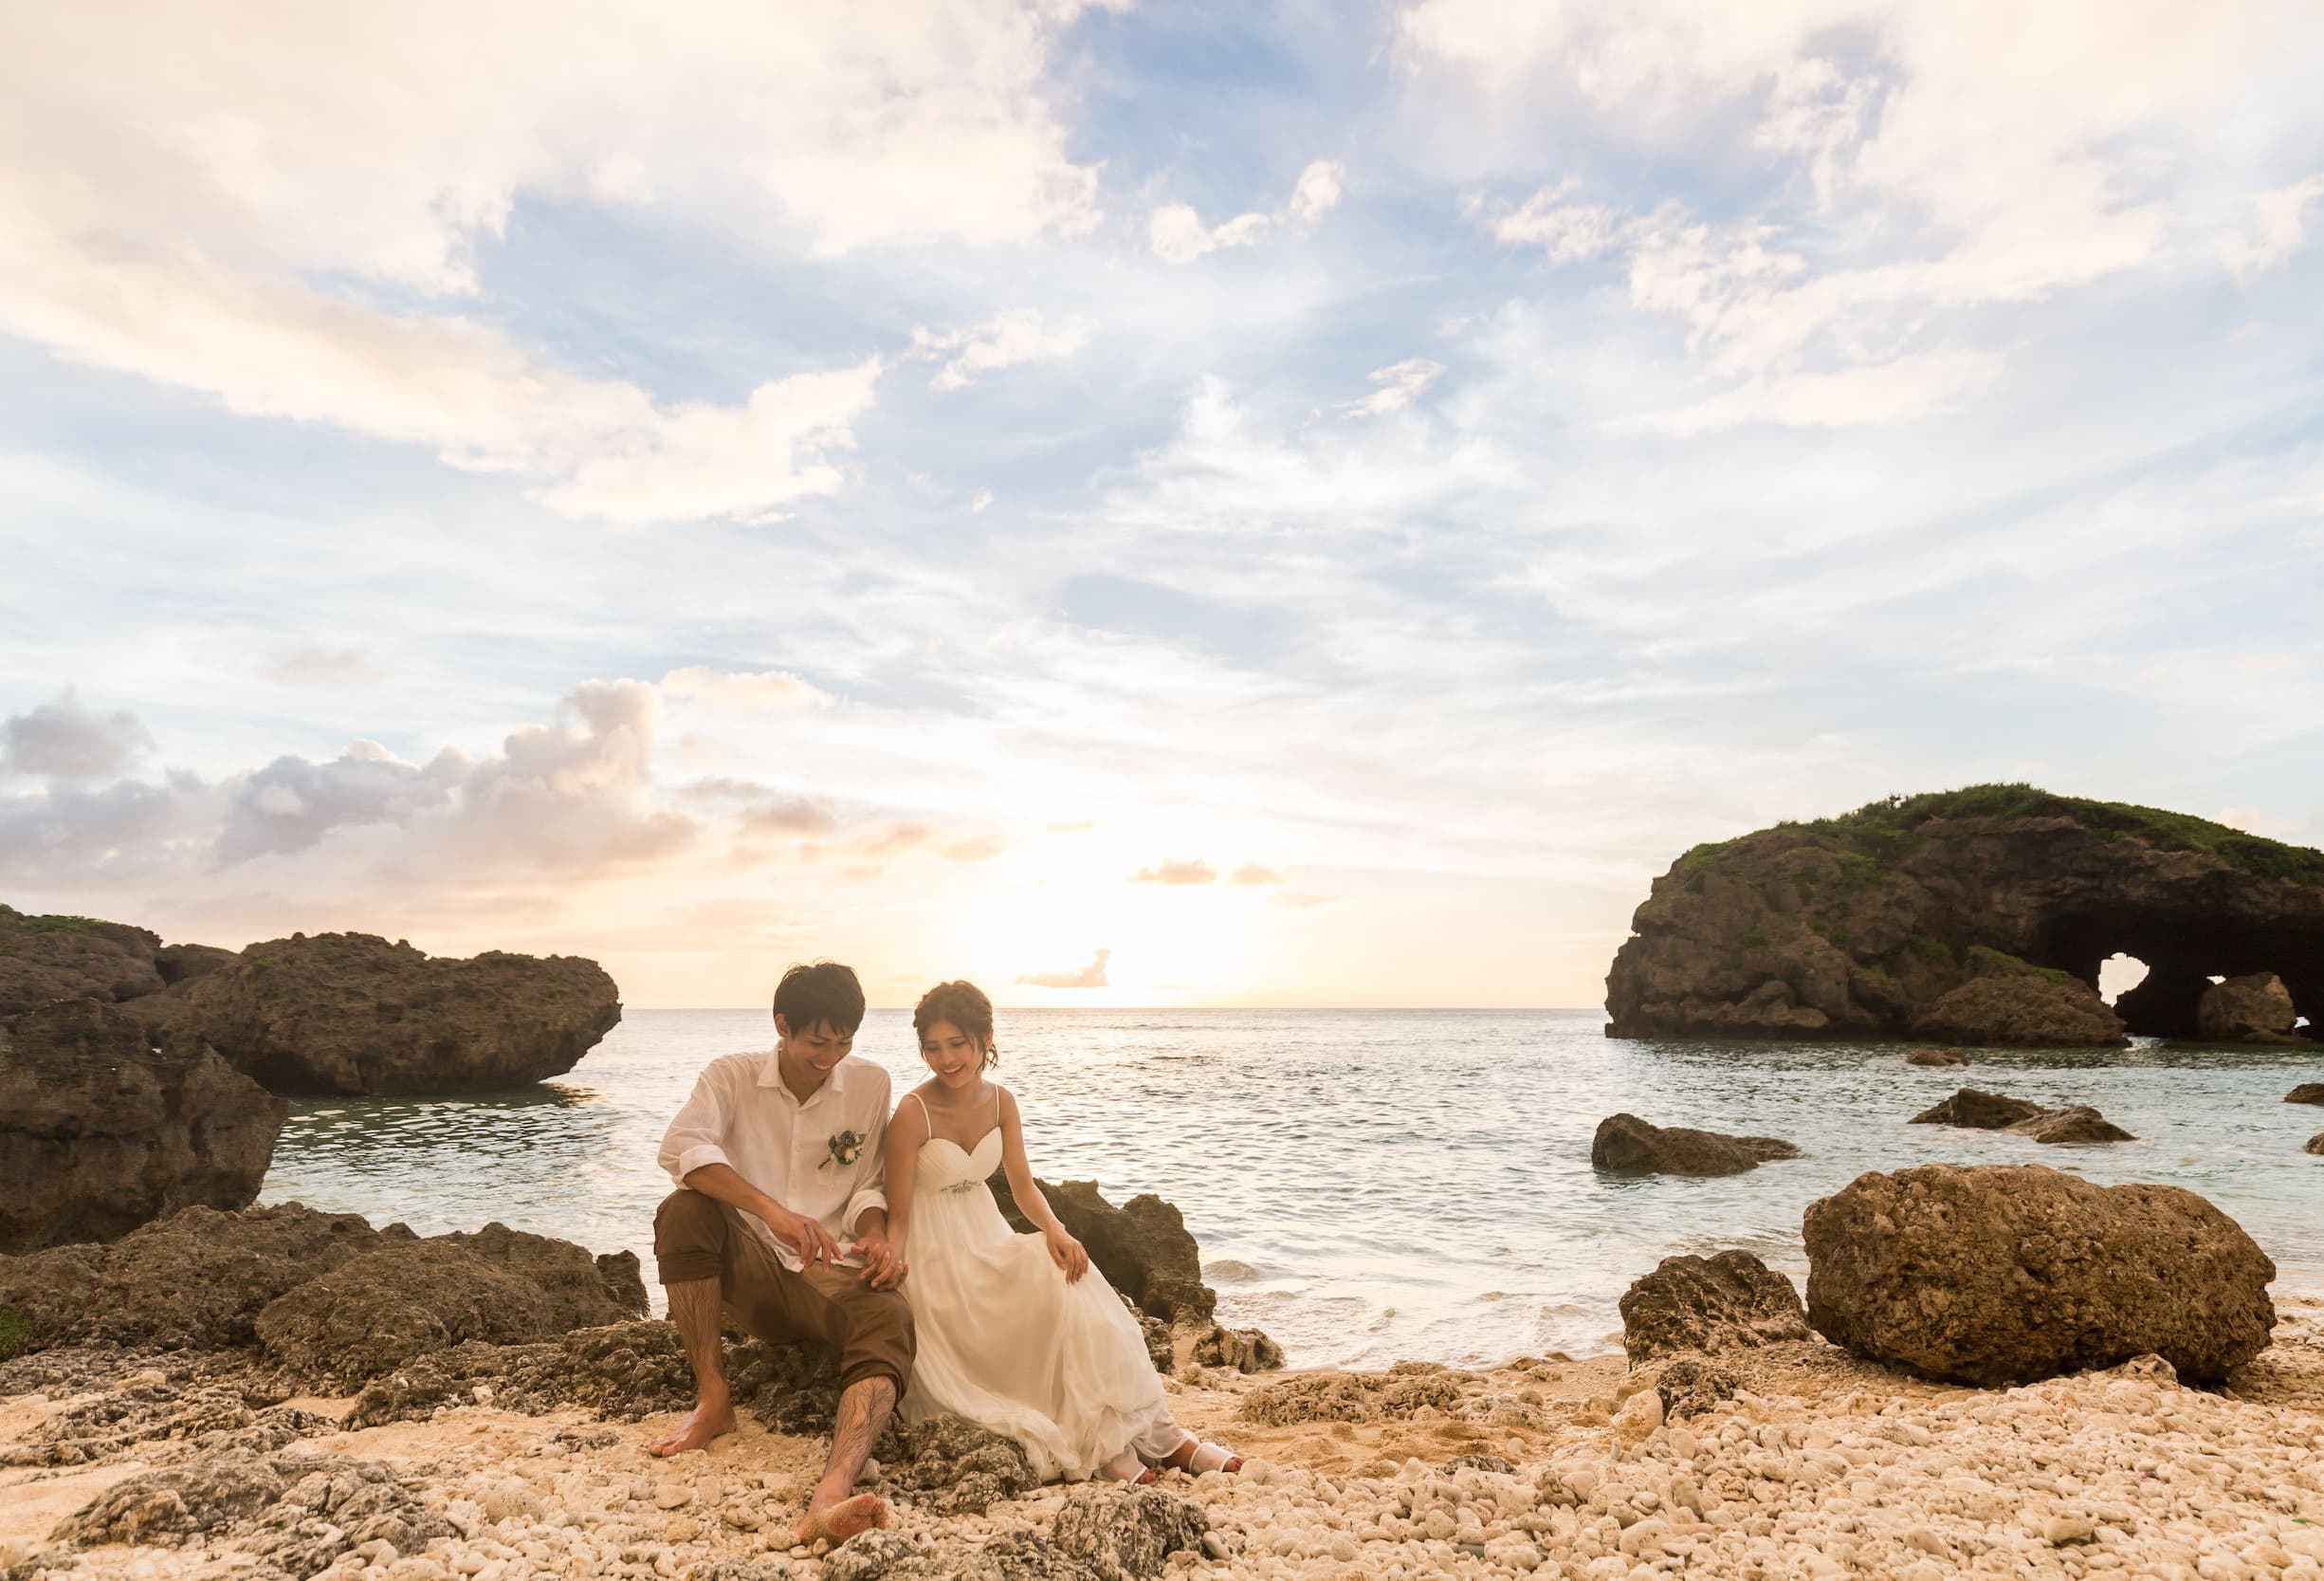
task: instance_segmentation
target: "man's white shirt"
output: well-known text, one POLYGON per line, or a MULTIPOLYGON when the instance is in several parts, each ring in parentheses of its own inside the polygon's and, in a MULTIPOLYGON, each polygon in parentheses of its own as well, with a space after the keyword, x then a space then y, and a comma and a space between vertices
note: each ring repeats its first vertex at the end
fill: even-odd
MULTIPOLYGON (((777 1052, 726 1055, 706 1067, 663 1138, 658 1161, 677 1185, 705 1165, 723 1163, 790 1211, 817 1220, 842 1245, 848 1261, 858 1260, 851 1243, 856 1223, 868 1209, 887 1207, 881 1150, 890 1094, 890 1077, 879 1065, 851 1055, 802 1103, 781 1080, 777 1052), (844 1145, 850 1132, 858 1142, 852 1149, 844 1145), (842 1163, 840 1151, 851 1152, 852 1162, 842 1163)), ((740 1209, 744 1223, 762 1239, 787 1268, 797 1272, 803 1261, 757 1215, 740 1209)))

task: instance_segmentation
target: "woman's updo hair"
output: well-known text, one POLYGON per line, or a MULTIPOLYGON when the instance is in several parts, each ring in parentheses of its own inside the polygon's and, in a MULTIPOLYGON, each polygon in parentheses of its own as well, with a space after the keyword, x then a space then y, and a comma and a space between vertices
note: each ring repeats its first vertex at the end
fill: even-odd
POLYGON ((938 1022, 948 1022, 976 1039, 984 1051, 983 1069, 992 1069, 998 1063, 994 1042, 994 1015, 991 1002, 982 991, 963 979, 942 983, 927 991, 919 1001, 912 1017, 916 1035, 924 1041, 929 1027, 938 1022))

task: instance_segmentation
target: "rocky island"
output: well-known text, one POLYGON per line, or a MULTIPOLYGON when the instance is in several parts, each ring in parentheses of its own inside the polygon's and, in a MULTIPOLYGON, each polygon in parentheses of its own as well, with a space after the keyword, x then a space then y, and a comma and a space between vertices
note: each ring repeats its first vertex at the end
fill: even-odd
POLYGON ((1997 784, 1878 801, 1841 817, 1784 824, 1687 852, 1655 883, 1608 974, 1609 1036, 1901 1039, 1960 1044, 2106 1046, 2133 1034, 2233 1041, 2298 1042, 2324 1015, 2324 852, 2283 844, 2186 815, 1997 784), (2110 1008, 2096 993, 2099 965, 2118 952, 2147 964, 2150 974, 2110 1008))

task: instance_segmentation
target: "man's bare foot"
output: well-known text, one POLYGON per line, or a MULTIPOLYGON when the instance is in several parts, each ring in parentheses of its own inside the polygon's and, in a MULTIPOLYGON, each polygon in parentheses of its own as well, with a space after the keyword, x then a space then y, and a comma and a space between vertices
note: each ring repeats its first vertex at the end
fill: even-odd
MULTIPOLYGON (((890 1524, 890 1516, 885 1501, 876 1494, 866 1492, 821 1506, 812 1503, 797 1526, 797 1540, 804 1545, 822 1540, 836 1546, 864 1532, 890 1524)), ((814 1498, 823 1497, 819 1488, 814 1498)))
POLYGON ((649 1454, 666 1457, 704 1448, 717 1437, 736 1430, 737 1422, 729 1400, 702 1401, 676 1432, 647 1445, 649 1454))

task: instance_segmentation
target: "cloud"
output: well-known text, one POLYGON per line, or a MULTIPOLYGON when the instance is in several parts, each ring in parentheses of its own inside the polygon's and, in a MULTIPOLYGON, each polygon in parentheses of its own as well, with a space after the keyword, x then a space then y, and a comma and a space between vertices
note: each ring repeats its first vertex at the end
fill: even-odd
MULTIPOLYGON (((1424 78, 1461 83, 1491 115, 1582 116, 1606 150, 1661 161, 1695 142, 1741 142, 1771 169, 1765 198, 1705 220, 1695 193, 1583 202, 1574 175, 1543 186, 1517 208, 1479 201, 1476 216, 1505 245, 1537 247, 1558 267, 1611 259, 1625 278, 1632 307, 1680 322, 1711 377, 1758 387, 1736 405, 1767 421, 1803 406, 1829 421, 1828 389, 1781 390, 1784 381, 1883 368, 1898 386, 1920 358, 1949 351, 2005 354, 2010 330, 1986 309, 2034 303, 2153 262, 2222 254, 2215 215, 2250 169, 2231 170, 2215 155, 2215 125, 2252 114, 2251 98, 2299 92, 2276 58, 2315 45, 2308 24, 2266 0, 2231 0, 2201 13, 2164 4, 2046 10, 2042 27, 2012 31, 2004 64, 1991 46, 2004 10, 1982 2, 1931 9, 1904 0, 1797 0, 1745 11, 1679 0, 1646 0, 1618 8, 1538 8, 1516 19, 1488 0, 1417 0, 1399 18, 1406 63, 1424 78)), ((2308 193, 2297 184, 2252 193, 2222 261, 2247 274, 2297 246, 2308 193)), ((1968 381, 1956 379, 1946 399, 1886 402, 1892 422, 1952 405, 1968 381)))
POLYGON ((659 694, 644 683, 591 681, 563 698, 551 724, 513 730, 494 755, 475 759, 448 746, 424 763, 407 763, 375 742, 359 739, 328 762, 285 755, 257 770, 212 782, 176 771, 156 783, 124 781, 98 793, 51 792, 0 804, 0 873, 54 880, 118 872, 186 878, 266 861, 321 865, 305 872, 308 882, 323 884, 388 873, 452 887, 528 874, 584 880, 653 861, 685 848, 697 833, 693 819, 653 805, 648 792, 659 694))
POLYGON ((1443 365, 1426 358, 1414 357, 1374 371, 1368 377, 1379 387, 1370 395, 1344 404, 1342 410, 1353 417, 1367 417, 1388 414, 1405 408, 1446 371, 1443 365))
POLYGON ((867 15, 845 6, 729 7, 701 28, 646 28, 610 0, 521 0, 489 12, 432 0, 383 13, 319 9, 284 15, 247 0, 199 12, 150 0, 106 16, 57 7, 20 31, 0 68, 0 326, 67 358, 204 394, 238 414, 325 422, 377 439, 426 446, 450 466, 519 475, 556 512, 622 523, 759 516, 791 501, 835 490, 853 420, 869 407, 878 360, 764 377, 741 402, 664 401, 628 378, 583 371, 502 326, 502 314, 444 308, 487 297, 490 256, 522 206, 647 211, 704 234, 706 248, 778 259, 920 245, 1016 245, 1095 226, 1098 168, 1072 160, 1047 75, 1052 47, 1084 7, 1076 0, 906 0, 867 15))
POLYGON ((1167 264, 1186 265, 1211 252, 1253 246, 1263 240, 1276 225, 1287 222, 1309 230, 1340 200, 1345 169, 1338 161, 1317 160, 1304 168, 1285 209, 1277 212, 1246 211, 1213 227, 1205 224, 1198 211, 1184 202, 1163 205, 1151 211, 1148 222, 1148 244, 1154 254, 1167 264))
POLYGON ((383 677, 382 671, 362 644, 335 647, 309 643, 280 650, 266 657, 258 668, 261 676, 280 686, 348 690, 376 685, 383 677))
POLYGON ((737 811, 736 821, 746 834, 814 836, 832 833, 838 825, 838 818, 829 803, 817 799, 803 797, 774 798, 750 803, 737 811))
POLYGON ((1206 861, 1198 858, 1189 860, 1169 859, 1139 870, 1129 880, 1136 883, 1154 883, 1169 886, 1205 885, 1215 882, 1218 874, 1206 861))
POLYGON ((1255 864, 1247 864, 1237 868, 1227 881, 1232 885, 1246 886, 1280 884, 1283 880, 1282 874, 1274 870, 1255 864))
POLYGON ((0 722, 0 773, 44 776, 61 780, 106 779, 118 775, 155 745, 152 735, 133 712, 119 711, 100 712, 86 708, 69 687, 57 699, 0 722))
POLYGON ((831 695, 795 674, 782 671, 727 671, 698 665, 672 670, 664 675, 658 686, 663 695, 737 710, 781 711, 828 707, 834 701, 831 695))
POLYGON ((1088 340, 1088 324, 1076 318, 1052 330, 1038 310, 1030 308, 1008 311, 977 327, 938 335, 924 328, 915 330, 911 357, 946 358, 930 382, 931 389, 945 391, 967 387, 980 374, 1028 362, 1070 358, 1080 350, 1088 340))
POLYGON ((2223 256, 2235 279, 2245 283, 2286 261, 2297 251, 2305 239, 2307 209, 2324 193, 2324 174, 2255 194, 2250 198, 2247 224, 2222 242, 2223 256))
POLYGON ((1304 169, 1295 186, 1288 207, 1290 219, 1304 226, 1313 226, 1338 203, 1342 195, 1345 167, 1338 161, 1317 159, 1304 169))
POLYGON ((1275 905, 1293 910, 1308 910, 1327 904, 1330 897, 1315 893, 1287 891, 1279 892, 1273 897, 1275 905))
POLYGON ((1242 213, 1216 227, 1206 227, 1196 210, 1181 202, 1157 208, 1149 217, 1148 235, 1152 251, 1166 263, 1181 266, 1216 250, 1252 246, 1264 237, 1272 222, 1269 215, 1256 211, 1242 213))
POLYGON ((994 503, 995 495, 993 490, 986 488, 979 491, 972 500, 969 508, 971 514, 980 515, 994 503))
POLYGON ((1107 966, 1112 951, 1108 948, 1095 949, 1091 962, 1084 966, 1072 969, 1037 971, 1020 975, 1016 981, 1020 984, 1063 989, 1108 987, 1107 966))

